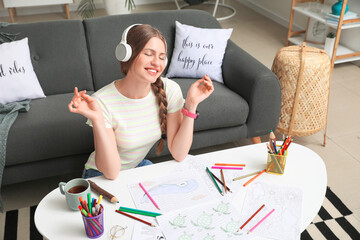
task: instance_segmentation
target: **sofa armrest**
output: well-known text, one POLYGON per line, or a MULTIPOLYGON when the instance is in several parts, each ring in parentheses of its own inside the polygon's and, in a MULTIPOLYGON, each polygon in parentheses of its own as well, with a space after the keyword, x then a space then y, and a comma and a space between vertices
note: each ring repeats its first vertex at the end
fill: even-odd
POLYGON ((273 72, 234 43, 235 42, 229 41, 225 54, 222 67, 224 80, 224 84, 232 90, 244 98, 249 103, 249 115, 246 124, 248 129, 247 133, 247 137, 254 137, 268 134, 270 130, 275 130, 278 125, 281 107, 281 90, 278 78, 273 72))

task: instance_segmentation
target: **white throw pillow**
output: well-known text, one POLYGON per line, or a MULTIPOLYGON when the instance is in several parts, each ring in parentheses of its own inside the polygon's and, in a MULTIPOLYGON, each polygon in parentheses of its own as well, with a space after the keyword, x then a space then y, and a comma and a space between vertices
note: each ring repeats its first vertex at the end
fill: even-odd
POLYGON ((233 29, 211 29, 199 28, 183 24, 176 21, 176 32, 174 49, 170 65, 166 77, 182 77, 201 78, 205 75, 209 75, 212 80, 223 83, 222 70, 222 63, 228 39, 230 38, 233 29))
POLYGON ((39 83, 31 62, 30 56, 30 52, 28 44, 28 37, 21 40, 0 44, 0 103, 5 104, 11 102, 19 101, 27 99, 32 99, 45 97, 44 93, 39 83))

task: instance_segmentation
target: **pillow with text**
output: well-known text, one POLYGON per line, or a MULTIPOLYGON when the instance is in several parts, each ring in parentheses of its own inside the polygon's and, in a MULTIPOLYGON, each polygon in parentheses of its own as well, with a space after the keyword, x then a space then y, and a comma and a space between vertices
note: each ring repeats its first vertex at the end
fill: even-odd
POLYGON ((199 28, 183 24, 176 21, 176 32, 174 49, 169 68, 166 77, 182 77, 201 78, 205 75, 209 75, 212 80, 223 83, 222 70, 222 63, 227 43, 232 33, 233 29, 213 29, 199 28))
POLYGON ((37 77, 33 69, 30 57, 30 52, 28 44, 28 38, 23 38, 25 39, 0 44, 0 103, 5 104, 12 102, 28 99, 43 98, 45 96, 37 77))

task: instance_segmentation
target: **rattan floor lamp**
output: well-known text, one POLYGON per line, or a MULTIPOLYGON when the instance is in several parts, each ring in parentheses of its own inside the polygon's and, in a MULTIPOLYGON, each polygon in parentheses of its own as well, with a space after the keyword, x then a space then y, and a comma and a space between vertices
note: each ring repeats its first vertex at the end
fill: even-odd
POLYGON ((272 67, 272 71, 276 74, 279 79, 281 87, 282 95, 281 113, 277 131, 283 135, 294 136, 308 136, 316 133, 323 129, 324 131, 324 140, 323 145, 326 146, 326 134, 328 110, 330 90, 331 63, 329 57, 324 50, 307 46, 304 42, 301 46, 293 46, 285 47, 279 50, 274 60, 272 67))

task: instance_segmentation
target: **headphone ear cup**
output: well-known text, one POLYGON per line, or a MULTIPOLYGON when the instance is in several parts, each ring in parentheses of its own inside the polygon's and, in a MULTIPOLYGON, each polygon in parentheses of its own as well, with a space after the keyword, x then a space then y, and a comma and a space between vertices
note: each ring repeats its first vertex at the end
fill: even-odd
POLYGON ((125 62, 126 62, 131 58, 132 54, 132 49, 130 45, 126 43, 122 42, 120 42, 116 48, 115 54, 118 61, 125 62))

